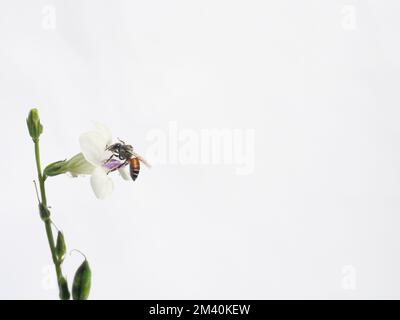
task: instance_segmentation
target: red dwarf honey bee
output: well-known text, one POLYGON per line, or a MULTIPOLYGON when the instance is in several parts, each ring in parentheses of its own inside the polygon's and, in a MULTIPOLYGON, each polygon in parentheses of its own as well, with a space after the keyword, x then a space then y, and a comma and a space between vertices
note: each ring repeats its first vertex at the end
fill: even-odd
POLYGON ((134 151, 132 146, 127 144, 123 141, 119 140, 120 142, 115 143, 109 146, 105 149, 113 153, 111 157, 105 162, 106 167, 110 168, 110 171, 114 171, 123 167, 129 164, 130 171, 130 175, 133 181, 135 181, 140 171, 140 162, 142 162, 148 167, 150 167, 149 163, 142 157, 134 151), (112 159, 115 157, 123 162, 116 161, 118 160, 112 159))

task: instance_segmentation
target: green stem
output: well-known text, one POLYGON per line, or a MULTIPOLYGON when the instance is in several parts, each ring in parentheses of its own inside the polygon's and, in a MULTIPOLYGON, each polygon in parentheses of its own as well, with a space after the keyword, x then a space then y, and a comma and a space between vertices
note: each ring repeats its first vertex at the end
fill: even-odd
MULTIPOLYGON (((61 278, 62 274, 61 269, 61 261, 57 258, 55 245, 50 218, 44 221, 46 233, 49 245, 51 252, 53 263, 54 263, 57 276, 57 281, 61 278)), ((41 168, 40 156, 39 143, 39 139, 34 140, 35 150, 35 155, 39 184, 41 199, 42 204, 47 208, 47 200, 45 188, 45 178, 43 175, 41 168)))
POLYGON ((39 140, 34 140, 35 150, 35 157, 36 161, 37 171, 39 182, 40 191, 41 195, 41 198, 43 205, 47 206, 47 200, 45 190, 44 179, 42 173, 41 166, 40 155, 39 140))

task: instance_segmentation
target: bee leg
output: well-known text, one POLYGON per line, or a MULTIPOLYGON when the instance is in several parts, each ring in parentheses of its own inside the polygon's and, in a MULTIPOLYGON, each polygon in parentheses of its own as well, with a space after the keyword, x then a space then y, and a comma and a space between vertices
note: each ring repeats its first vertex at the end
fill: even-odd
POLYGON ((117 157, 118 155, 119 154, 114 153, 105 161, 103 162, 106 163, 113 159, 113 157, 117 157))
POLYGON ((115 155, 114 154, 110 156, 109 159, 108 159, 103 163, 108 163, 115 155))
POLYGON ((107 175, 110 173, 115 171, 127 165, 128 163, 128 161, 126 161, 122 163, 113 169, 112 169, 108 171, 107 170, 107 175))
POLYGON ((118 170, 124 167, 128 164, 128 161, 124 161, 126 162, 121 163, 119 166, 114 169, 114 170, 118 170))
POLYGON ((119 169, 127 165, 128 163, 127 159, 126 161, 120 164, 116 169, 119 169))

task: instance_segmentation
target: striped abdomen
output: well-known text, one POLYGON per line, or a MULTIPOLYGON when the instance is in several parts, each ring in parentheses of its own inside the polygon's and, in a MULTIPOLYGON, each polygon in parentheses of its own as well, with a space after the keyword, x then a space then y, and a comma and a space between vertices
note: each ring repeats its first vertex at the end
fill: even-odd
POLYGON ((140 171, 140 162, 138 158, 133 158, 129 160, 130 166, 130 175, 133 181, 135 181, 140 171))

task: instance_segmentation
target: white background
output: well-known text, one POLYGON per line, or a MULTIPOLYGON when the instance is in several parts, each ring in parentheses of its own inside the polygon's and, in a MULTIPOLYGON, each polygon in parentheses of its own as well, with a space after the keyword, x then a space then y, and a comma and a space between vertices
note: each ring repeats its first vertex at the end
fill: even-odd
MULTIPOLYGON (((133 144, 137 151, 145 153, 150 143, 145 137, 154 129, 167 130, 170 121, 176 121, 180 129, 255 129, 255 172, 243 176, 235 174, 235 165, 196 165, 166 164, 143 170, 135 183, 122 181, 115 175, 115 193, 103 202, 94 197, 87 178, 72 179, 66 176, 47 180, 48 196, 55 222, 64 230, 69 249, 77 248, 87 253, 93 272, 92 299, 186 298, 400 298, 400 217, 399 82, 400 78, 399 1, 321 1, 317 0, 287 1, 161 1, 32 1, 0 0, 0 97, 1 113, 0 298, 57 299, 55 278, 43 225, 38 216, 32 181, 35 177, 33 146, 27 132, 25 119, 31 106, 39 108, 44 128, 41 145, 43 163, 64 159, 79 152, 78 136, 91 128, 93 121, 106 123, 115 135, 133 144), (55 11, 55 25, 48 21, 49 9, 55 11)), ((69 281, 82 258, 74 253, 64 264, 69 281)))

